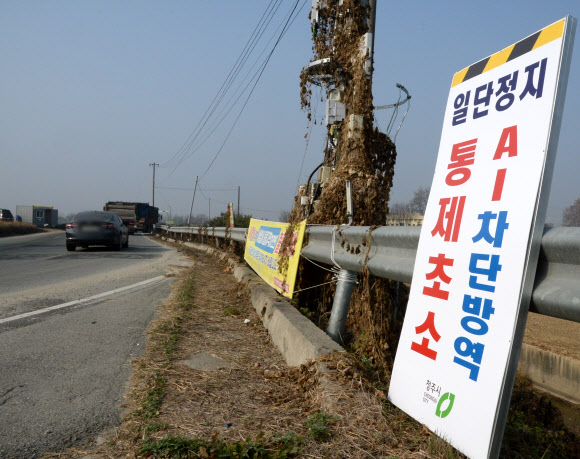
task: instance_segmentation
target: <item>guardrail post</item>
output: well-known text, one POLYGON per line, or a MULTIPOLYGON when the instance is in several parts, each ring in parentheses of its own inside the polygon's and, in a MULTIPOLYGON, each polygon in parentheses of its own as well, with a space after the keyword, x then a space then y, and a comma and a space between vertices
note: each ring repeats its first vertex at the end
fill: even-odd
POLYGON ((340 344, 344 344, 344 333, 346 321, 350 305, 351 298, 356 280, 356 273, 345 269, 341 269, 338 276, 338 280, 330 318, 327 330, 327 334, 336 342, 340 344))

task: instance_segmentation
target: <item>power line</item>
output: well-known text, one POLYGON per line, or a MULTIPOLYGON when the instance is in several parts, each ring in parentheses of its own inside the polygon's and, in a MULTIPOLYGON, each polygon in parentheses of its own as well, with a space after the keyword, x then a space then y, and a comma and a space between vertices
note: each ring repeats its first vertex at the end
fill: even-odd
MULTIPOLYGON (((229 108, 219 121, 215 121, 209 128, 211 131, 204 133, 205 137, 199 142, 195 148, 192 148, 195 140, 199 139, 201 132, 215 111, 233 82, 233 79, 227 80, 222 86, 226 85, 225 89, 213 99, 219 102, 206 110, 206 115, 211 110, 210 116, 205 119, 201 128, 195 133, 195 137, 187 143, 187 149, 180 149, 179 155, 175 155, 167 164, 174 161, 175 165, 172 171, 166 178, 170 177, 181 163, 193 155, 211 136, 235 107, 243 96, 250 88, 251 83, 254 79, 254 83, 241 109, 225 139, 209 166, 201 177, 203 177, 211 168, 225 145, 241 116, 259 81, 264 72, 266 67, 281 39, 295 20, 306 3, 305 0, 297 14, 296 10, 300 0, 296 0, 293 6, 286 15, 284 20, 277 29, 278 31, 282 26, 282 30, 265 60, 251 77, 243 90, 239 92, 239 89, 244 82, 243 80, 228 101, 228 105, 238 91, 239 93, 234 103, 229 108)), ((272 14, 268 17, 267 22, 260 32, 259 37, 261 37, 274 16, 272 14)), ((280 5, 270 3, 269 11, 273 11, 272 9, 276 6, 276 12, 280 5)), ((237 76, 242 69, 239 65, 233 75, 237 76)), ((226 109, 227 105, 225 105, 220 112, 219 117, 226 109)), ((252 44, 251 50, 253 50, 257 41, 252 44)), ((258 58, 252 67, 255 67, 259 59, 258 58)), ((265 48, 260 55, 260 56, 265 52, 265 48)), ((247 75, 253 70, 250 69, 247 75)), ((247 57, 243 61, 245 64, 247 57)))
POLYGON ((174 156, 163 165, 168 167, 173 160, 177 161, 176 168, 188 154, 188 151, 192 146, 229 90, 231 86, 265 32, 279 8, 282 0, 271 0, 261 17, 229 73, 199 122, 186 141, 174 156))
POLYGON ((226 192, 237 191, 237 188, 232 188, 228 189, 205 189, 206 192, 226 192))
POLYGON ((204 198, 204 199, 208 200, 209 199, 205 194, 203 191, 203 190, 200 186, 199 188, 200 192, 204 198))
POLYGON ((314 107, 313 114, 309 122, 309 126, 308 126, 306 142, 305 149, 302 160, 297 180, 296 189, 298 189, 301 177, 306 155, 308 150, 311 137, 312 133, 313 126, 316 120, 317 111, 318 105, 322 96, 322 87, 320 87, 318 95, 316 99, 316 103, 314 107))
POLYGON ((280 212, 280 210, 274 211, 272 210, 256 209, 248 207, 243 208, 246 210, 250 210, 258 212, 272 213, 276 213, 279 214, 280 212))
MULTIPOLYGON (((257 209, 243 206, 245 207, 241 208, 244 210, 249 210, 258 212, 271 213, 275 213, 279 214, 281 210, 275 210, 277 211, 271 210, 257 209)), ((211 198, 212 202, 218 203, 226 205, 230 204, 229 202, 225 202, 214 198, 211 198)), ((200 190, 201 192, 201 190, 198 186, 198 190, 200 190)), ((207 197, 206 200, 208 199, 207 197)))
POLYGON ((158 186, 154 187, 158 190, 160 189, 171 190, 190 191, 193 191, 193 188, 188 188, 170 187, 163 187, 158 186))
MULTIPOLYGON (((198 151, 213 134, 235 107, 250 87, 250 83, 254 80, 260 71, 262 64, 261 64, 250 78, 251 71, 255 69, 263 54, 266 52, 267 48, 265 47, 255 60, 243 79, 228 100, 221 109, 217 116, 218 119, 214 120, 208 128, 209 132, 206 131, 205 136, 195 147, 193 147, 194 141, 192 140, 189 145, 189 152, 184 152, 179 162, 176 167, 183 161, 189 158, 198 151), (240 88, 245 84, 244 88, 240 93, 240 88), (234 98, 235 98, 235 102, 231 103, 234 98)), ((268 42, 268 46, 275 38, 277 33, 285 22, 281 22, 268 42)), ((220 98, 220 102, 224 98, 220 98)))
MULTIPOLYGON (((261 71, 252 88, 249 94, 225 139, 209 165, 202 175, 202 179, 210 169, 221 152, 242 114, 264 72, 267 65, 280 41, 287 31, 289 27, 293 23, 297 16, 292 17, 295 12, 300 0, 296 0, 294 6, 289 14, 283 29, 263 65, 261 71)), ((298 13, 300 12, 306 3, 306 0, 304 1, 298 13)))
MULTIPOLYGON (((170 187, 163 187, 158 186, 154 187, 158 190, 160 189, 171 190, 190 191, 192 191, 195 189, 191 188, 170 187)), ((236 188, 233 188, 229 189, 207 189, 204 191, 217 192, 228 192, 235 191, 238 189, 236 188)))
POLYGON ((256 31, 262 22, 263 18, 268 12, 274 0, 271 0, 270 4, 269 4, 249 38, 233 66, 216 94, 213 99, 196 126, 180 149, 169 160, 164 163, 164 167, 168 166, 171 161, 181 153, 195 133, 205 117, 212 107, 214 103, 221 93, 224 88, 228 83, 232 75, 235 71, 241 58, 244 54, 249 44, 253 39, 256 31))

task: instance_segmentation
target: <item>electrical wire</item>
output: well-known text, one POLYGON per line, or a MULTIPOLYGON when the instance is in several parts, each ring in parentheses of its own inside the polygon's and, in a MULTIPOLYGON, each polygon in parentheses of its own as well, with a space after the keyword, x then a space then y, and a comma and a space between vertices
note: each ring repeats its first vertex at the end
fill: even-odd
POLYGON ((290 13, 281 33, 265 61, 257 78, 249 94, 240 111, 226 137, 208 167, 201 176, 202 179, 212 167, 225 145, 242 114, 265 70, 273 54, 279 43, 302 9, 306 5, 306 0, 304 0, 301 7, 295 15, 300 0, 296 0, 295 4, 290 13))
MULTIPOLYGON (((198 150, 213 133, 235 107, 242 97, 248 94, 235 120, 226 137, 207 168, 200 178, 204 177, 211 168, 222 151, 258 84, 275 50, 306 4, 305 0, 297 11, 300 0, 296 0, 291 8, 275 31, 276 34, 282 27, 282 29, 263 62, 252 72, 268 48, 265 47, 246 74, 244 78, 227 102, 218 113, 218 117, 222 115, 239 91, 239 95, 219 121, 209 122, 220 105, 268 27, 281 4, 281 0, 272 0, 263 14, 231 70, 194 130, 176 154, 163 164, 164 168, 176 164, 172 171, 167 178, 171 175, 182 162, 198 150), (195 141, 199 140, 195 150, 191 151, 195 141), (206 126, 208 126, 203 139, 201 134, 206 126), (245 82, 245 87, 240 93, 239 90, 245 82)), ((155 187, 163 189, 174 189, 182 191, 191 191, 192 189, 173 187, 155 187)), ((276 213, 280 211, 247 208, 251 210, 259 212, 276 213)), ((200 189, 200 193, 207 201, 211 198, 206 195, 209 190, 200 189)), ((275 33, 268 43, 271 44, 276 36, 275 33)), ((216 203, 221 201, 213 199, 216 203)))
MULTIPOLYGON (((219 99, 212 109, 209 118, 208 116, 195 136, 188 142, 187 147, 176 160, 175 166, 171 172, 166 178, 170 177, 181 163, 190 157, 203 146, 230 113, 235 107, 242 97, 249 90, 252 79, 259 80, 270 58, 273 51, 279 42, 281 37, 279 36, 273 48, 264 62, 260 65, 256 71, 248 81, 248 77, 257 64, 267 48, 262 51, 248 72, 245 78, 234 92, 228 101, 222 108, 218 115, 221 116, 228 106, 227 112, 218 121, 214 120, 208 127, 208 131, 204 133, 205 138, 199 140, 198 144, 194 147, 195 140, 198 140, 203 129, 221 102, 233 83, 233 77, 229 82, 219 99), (240 92, 233 104, 229 105, 241 87, 247 81, 245 88, 240 92)), ((281 4, 274 4, 276 8, 269 17, 267 23, 262 27, 259 37, 261 39, 267 27, 281 4)), ((275 31, 277 32, 283 24, 284 26, 281 36, 285 35, 288 28, 288 19, 286 19, 286 23, 282 22, 275 31)), ((291 10, 285 17, 292 18, 291 25, 298 15, 291 16, 295 13, 296 5, 291 10)), ((258 41, 255 41, 250 52, 243 61, 244 65, 250 54, 254 49, 258 41)), ((234 78, 237 77, 242 67, 240 66, 234 74, 234 78)), ((256 85, 254 85, 246 101, 250 98, 256 85)), ((269 40, 269 44, 274 39, 275 35, 269 40)), ((243 112, 246 104, 244 103, 241 112, 243 112)), ((300 10, 304 7, 305 1, 300 10)), ((237 124, 237 120, 233 124, 237 124)))
POLYGON ((173 160, 178 158, 195 140, 209 119, 211 115, 231 85, 231 84, 241 69, 269 24, 280 5, 280 0, 271 0, 254 29, 237 59, 218 91, 196 126, 180 149, 167 161, 163 163, 163 167, 168 167, 173 160), (273 9, 277 2, 278 5, 274 11, 273 9), (267 22, 264 20, 268 17, 267 22))
POLYGON ((276 211, 272 210, 258 209, 247 207, 242 207, 246 210, 249 210, 257 212, 261 212, 275 214, 275 213, 279 214, 281 212, 278 210, 276 211))
MULTIPOLYGON (((268 48, 264 48, 250 68, 243 79, 228 100, 223 106, 218 114, 216 119, 208 126, 208 130, 204 134, 205 137, 199 141, 195 147, 193 145, 195 141, 190 142, 189 151, 183 155, 181 161, 177 165, 194 155, 206 142, 213 134, 239 102, 245 93, 249 90, 251 81, 253 81, 260 71, 261 66, 256 66, 268 48), (251 77, 250 76, 251 72, 257 68, 257 69, 251 77), (245 85, 244 89, 240 92, 240 88, 245 85), (231 102, 235 97, 235 102, 231 102)), ((275 31, 273 35, 268 42, 268 46, 275 38, 277 33, 283 25, 283 21, 275 31)))
POLYGON ((167 187, 155 186, 156 191, 157 190, 161 189, 168 190, 174 190, 189 191, 193 191, 193 189, 186 188, 172 187, 167 187))
MULTIPOLYGON (((208 200, 211 198, 212 202, 228 205, 229 203, 214 198, 210 196, 211 197, 206 196, 204 192, 211 191, 209 190, 204 190, 198 186, 198 189, 204 198, 204 199, 208 200)), ((245 210, 249 210, 257 212, 272 213, 272 214, 281 212, 279 211, 261 209, 257 209, 248 207, 244 207, 245 210)))
POLYGON ((308 129, 305 148, 298 176, 296 185, 296 189, 298 189, 301 177, 306 155, 308 150, 312 132, 313 126, 316 120, 317 109, 322 95, 322 87, 320 87, 318 96, 316 98, 316 103, 314 107, 313 114, 310 119, 308 129))

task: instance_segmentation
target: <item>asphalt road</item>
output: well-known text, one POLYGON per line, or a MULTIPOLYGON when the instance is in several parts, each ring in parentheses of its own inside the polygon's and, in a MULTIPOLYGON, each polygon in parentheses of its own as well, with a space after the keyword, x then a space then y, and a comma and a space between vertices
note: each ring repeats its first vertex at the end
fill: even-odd
POLYGON ((104 428, 117 424, 120 420, 122 399, 131 371, 130 363, 132 358, 141 354, 145 343, 144 332, 155 312, 155 308, 169 295, 172 278, 161 276, 186 263, 174 250, 168 249, 140 235, 130 236, 130 249, 117 252, 100 249, 89 249, 66 252, 63 233, 45 234, 1 239, 0 247, 0 458, 36 458, 49 451, 56 452, 92 439, 104 428), (98 299, 83 301, 96 294, 102 294, 98 299), (70 306, 59 307, 65 302, 73 302, 70 306), (32 313, 32 317, 22 317, 22 313, 32 313), (107 292, 125 287, 122 292, 107 292))
POLYGON ((129 237, 129 248, 116 252, 106 248, 94 247, 67 252, 65 248, 65 234, 60 232, 55 232, 5 238, 0 239, 0 319, 21 313, 86 297, 139 282, 166 273, 169 259, 174 252, 139 234, 129 237))

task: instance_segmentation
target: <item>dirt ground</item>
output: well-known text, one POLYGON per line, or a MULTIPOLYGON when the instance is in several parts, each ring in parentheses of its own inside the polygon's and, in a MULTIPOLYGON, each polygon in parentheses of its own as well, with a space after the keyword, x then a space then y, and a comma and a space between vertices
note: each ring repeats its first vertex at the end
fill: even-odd
POLYGON ((570 321, 546 316, 530 312, 528 316, 524 338, 524 342, 555 353, 576 359, 580 359, 580 323, 570 321))

